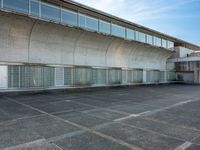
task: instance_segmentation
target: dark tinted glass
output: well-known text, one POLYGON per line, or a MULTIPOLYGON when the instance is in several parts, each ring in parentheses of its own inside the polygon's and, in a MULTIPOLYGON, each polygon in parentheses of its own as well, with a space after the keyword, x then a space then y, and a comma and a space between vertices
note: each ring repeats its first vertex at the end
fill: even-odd
POLYGON ((151 35, 147 35, 147 43, 152 45, 153 43, 153 37, 151 35))
POLYGON ((98 19, 96 19, 92 17, 87 16, 86 19, 86 28, 96 31, 98 31, 98 19))
POLYGON ((30 15, 34 16, 39 17, 39 2, 36 0, 31 0, 30 3, 30 15))
POLYGON ((162 40, 162 47, 167 48, 167 41, 163 39, 162 40))
POLYGON ((62 9, 62 22, 66 24, 77 26, 78 22, 77 24, 78 20, 78 14, 76 12, 70 11, 66 9, 62 9))
POLYGON ((115 24, 112 24, 112 35, 115 35, 116 36, 125 38, 125 28, 115 24))
POLYGON ((100 28, 99 26, 99 31, 103 33, 110 34, 110 32, 111 24, 108 22, 100 20, 99 22, 100 28))
POLYGON ((16 12, 20 12, 28 14, 29 6, 29 1, 27 0, 4 0, 4 5, 3 3, 4 8, 16 11, 16 12))
POLYGON ((85 15, 79 14, 79 26, 85 28, 85 26, 86 20, 85 15))
POLYGON ((127 39, 129 39, 134 40, 135 38, 135 31, 131 29, 127 29, 126 32, 127 30, 127 39))
POLYGON ((59 22, 60 20, 60 8, 49 4, 42 3, 41 8, 41 16, 44 20, 45 19, 51 20, 59 22))

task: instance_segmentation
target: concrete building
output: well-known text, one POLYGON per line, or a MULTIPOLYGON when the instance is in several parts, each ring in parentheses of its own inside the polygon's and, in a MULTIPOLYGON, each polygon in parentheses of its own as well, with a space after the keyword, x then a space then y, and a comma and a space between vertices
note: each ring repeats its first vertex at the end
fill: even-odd
POLYGON ((175 47, 176 53, 169 58, 171 59, 168 59, 167 64, 170 69, 172 69, 176 70, 176 80, 179 81, 186 82, 184 83, 189 83, 200 84, 200 51, 192 51, 192 50, 180 47, 175 47))
POLYGON ((41 88, 67 88, 85 86, 83 87, 98 86, 106 86, 159 83, 167 83, 176 79, 175 69, 172 63, 167 65, 167 61, 175 52, 175 47, 181 47, 192 51, 199 50, 199 46, 187 42, 153 30, 97 10, 72 1, 64 0, 48 0, 44 1, 38 0, 0 0, 0 89, 18 89, 41 88))

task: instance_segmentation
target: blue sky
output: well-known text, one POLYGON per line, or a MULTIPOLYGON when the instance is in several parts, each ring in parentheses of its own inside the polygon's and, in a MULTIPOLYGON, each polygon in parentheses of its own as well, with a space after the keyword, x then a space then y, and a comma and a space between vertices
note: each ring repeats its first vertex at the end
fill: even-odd
POLYGON ((74 0, 76 1, 92 7, 111 14, 125 19, 156 30, 165 33, 196 44, 200 45, 200 0, 74 0))

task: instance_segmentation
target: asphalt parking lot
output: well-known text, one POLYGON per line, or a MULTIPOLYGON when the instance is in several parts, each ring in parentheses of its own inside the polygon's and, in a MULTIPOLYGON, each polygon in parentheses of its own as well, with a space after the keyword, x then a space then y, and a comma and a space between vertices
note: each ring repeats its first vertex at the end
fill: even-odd
POLYGON ((12 96, 0 96, 0 149, 15 150, 105 150, 195 150, 200 150, 200 86, 190 85, 158 85, 156 86, 138 86, 131 88, 103 89, 104 90, 70 93, 46 93, 12 96))

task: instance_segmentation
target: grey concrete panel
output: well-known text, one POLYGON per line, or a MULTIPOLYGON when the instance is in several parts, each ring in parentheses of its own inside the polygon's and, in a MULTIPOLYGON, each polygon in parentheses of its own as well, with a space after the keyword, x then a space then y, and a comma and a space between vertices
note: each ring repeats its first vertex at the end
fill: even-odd
POLYGON ((104 119, 99 118, 89 115, 83 113, 75 112, 65 112, 67 113, 62 113, 54 114, 57 116, 64 119, 75 123, 86 127, 94 127, 101 124, 107 123, 108 121, 104 119))
POLYGON ((71 137, 66 138, 53 142, 64 150, 80 150, 81 147, 81 150, 130 150, 130 148, 128 148, 117 143, 115 143, 106 139, 91 133, 87 132, 80 135, 76 135, 71 137))
POLYGON ((67 111, 65 112, 76 111, 80 111, 93 109, 94 108, 86 105, 84 105, 71 102, 61 101, 59 102, 46 104, 42 105, 38 103, 39 104, 34 103, 29 105, 33 105, 32 106, 48 113, 53 113, 67 111))
POLYGON ((145 150, 164 150, 175 149, 175 148, 183 143, 183 141, 171 138, 157 134, 139 129, 138 128, 134 128, 126 125, 116 124, 110 124, 108 126, 97 130, 100 132, 113 137, 117 139, 120 139, 128 143, 142 148, 145 150))
POLYGON ((0 57, 0 61, 5 61, 14 62, 12 61, 19 62, 28 62, 28 55, 29 43, 30 33, 33 23, 33 21, 25 17, 22 17, 14 15, 6 15, 0 14, 0 53, 1 53, 0 57))
POLYGON ((27 143, 20 145, 8 148, 10 149, 8 150, 60 150, 60 149, 57 145, 50 143, 46 142, 46 141, 41 139, 41 140, 34 141, 29 143, 27 143))
POLYGON ((24 123, 14 122, 12 122, 8 124, 0 124, 0 149, 2 149, 8 147, 15 146, 21 144, 22 144, 33 141, 43 138, 42 136, 41 136, 37 133, 32 131, 32 129, 24 125, 24 123))
POLYGON ((200 145, 196 145, 194 144, 192 145, 185 150, 199 150, 200 149, 200 145))
POLYGON ((116 106, 109 107, 109 109, 117 110, 120 111, 132 114, 137 114, 142 113, 148 111, 154 110, 158 108, 157 107, 151 106, 140 104, 132 104, 134 103, 130 104, 132 103, 128 104, 116 106))
POLYGON ((111 110, 104 109, 102 108, 103 109, 99 109, 91 110, 87 111, 87 114, 95 116, 101 118, 109 120, 113 120, 121 118, 127 116, 125 115, 120 113, 114 112, 111 110))
POLYGON ((156 132, 161 134, 168 135, 168 136, 180 139, 187 141, 191 141, 194 138, 198 137, 200 134, 200 130, 199 132, 195 130, 184 128, 178 127, 171 124, 168 124, 154 121, 149 119, 141 118, 130 118, 128 119, 122 121, 122 122, 129 125, 134 126, 141 128, 142 128, 156 132))
POLYGON ((200 145, 200 134, 199 137, 193 140, 192 142, 200 145))
POLYGON ((38 115, 42 114, 41 113, 37 111, 31 109, 24 106, 11 101, 1 101, 0 108, 0 122, 16 119, 20 118, 33 116, 38 115))
POLYGON ((200 115, 200 111, 199 109, 200 101, 195 101, 197 102, 191 102, 184 105, 171 108, 148 116, 149 117, 155 119, 156 119, 170 123, 172 123, 180 126, 184 126, 190 128, 192 128, 200 130, 200 119, 199 121, 200 115))

